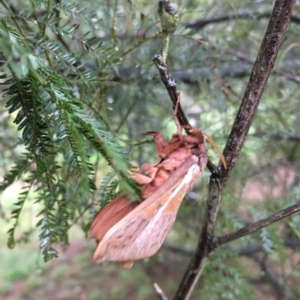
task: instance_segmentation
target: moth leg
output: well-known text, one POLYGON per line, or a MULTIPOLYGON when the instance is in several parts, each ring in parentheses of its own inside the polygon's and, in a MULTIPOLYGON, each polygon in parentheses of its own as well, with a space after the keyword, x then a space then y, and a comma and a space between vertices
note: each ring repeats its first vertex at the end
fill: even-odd
POLYGON ((165 151, 165 150, 167 146, 163 136, 161 135, 163 134, 153 131, 149 131, 142 134, 145 135, 150 135, 154 137, 154 140, 156 148, 157 153, 160 158, 165 158, 167 155, 165 151))
POLYGON ((131 173, 131 178, 139 184, 142 185, 150 183, 156 175, 158 168, 150 164, 145 164, 140 168, 139 172, 133 173, 131 173))
POLYGON ((126 262, 121 262, 123 269, 129 269, 134 265, 134 261, 124 261, 126 262))

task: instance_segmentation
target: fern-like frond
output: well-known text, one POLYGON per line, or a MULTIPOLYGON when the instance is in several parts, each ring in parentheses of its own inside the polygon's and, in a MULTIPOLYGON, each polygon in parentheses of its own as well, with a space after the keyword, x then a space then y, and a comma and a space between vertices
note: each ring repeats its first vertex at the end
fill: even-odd
POLYGON ((100 186, 100 192, 99 196, 100 202, 101 207, 103 207, 110 201, 116 197, 118 193, 117 193, 116 189, 118 185, 118 181, 115 179, 114 179, 116 175, 115 172, 112 171, 107 174, 106 175, 102 181, 101 185, 100 186))
POLYGON ((12 228, 8 230, 8 240, 7 244, 9 248, 14 248, 15 244, 15 231, 18 225, 19 219, 24 205, 27 199, 32 186, 30 185, 27 186, 22 188, 23 192, 22 191, 19 195, 18 201, 14 204, 16 207, 11 213, 11 219, 14 219, 14 223, 12 228))
POLYGON ((11 6, 3 5, 7 18, 2 20, 0 27, 0 35, 6 42, 0 44, 0 51, 4 61, 0 84, 5 85, 5 94, 6 108, 21 135, 18 144, 25 146, 26 153, 19 157, 12 169, 7 172, 0 186, 0 191, 4 190, 17 180, 27 183, 25 191, 21 193, 12 216, 16 220, 9 233, 9 243, 11 247, 23 238, 16 238, 15 233, 23 207, 26 203, 34 201, 39 210, 37 226, 40 231, 40 246, 43 250, 45 261, 57 255, 53 245, 57 243, 68 243, 68 231, 73 221, 80 219, 91 206, 91 194, 96 191, 95 166, 90 158, 97 152, 116 175, 113 181, 108 182, 100 199, 104 202, 110 201, 119 189, 134 194, 138 189, 126 171, 130 164, 127 156, 112 132, 106 118, 103 122, 99 115, 106 115, 106 109, 103 105, 96 113, 87 109, 85 99, 89 99, 88 105, 94 106, 92 94, 99 88, 104 90, 109 84, 117 65, 121 62, 114 41, 106 42, 96 34, 100 28, 107 31, 106 26, 93 10, 82 7, 77 3, 67 1, 51 2, 32 0, 34 11, 27 7, 19 11, 11 6), (82 13, 79 24, 74 9, 82 13), (27 196, 33 189, 33 195, 27 196), (95 23, 94 18, 100 22, 95 23))
POLYGON ((9 171, 4 175, 4 179, 0 184, 0 191, 3 191, 14 182, 18 179, 20 179, 23 174, 27 171, 30 165, 30 154, 28 153, 24 153, 26 154, 22 154, 9 171))

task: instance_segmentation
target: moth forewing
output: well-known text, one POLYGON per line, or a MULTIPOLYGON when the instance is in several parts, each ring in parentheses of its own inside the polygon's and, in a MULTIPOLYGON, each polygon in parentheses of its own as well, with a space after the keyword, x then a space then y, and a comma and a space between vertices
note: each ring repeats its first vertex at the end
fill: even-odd
POLYGON ((120 221, 107 231, 99 243, 93 257, 94 263, 99 263, 107 260, 124 262, 142 259, 152 256, 160 249, 167 235, 170 231, 176 218, 177 212, 184 196, 190 188, 194 181, 201 173, 205 167, 207 160, 206 153, 197 155, 191 155, 179 166, 168 180, 149 197, 140 204, 120 221))
POLYGON ((113 201, 108 204, 97 214, 92 223, 89 232, 89 238, 94 238, 99 241, 105 234, 108 230, 122 219, 139 204, 131 201, 124 195, 120 195, 113 200, 113 201))

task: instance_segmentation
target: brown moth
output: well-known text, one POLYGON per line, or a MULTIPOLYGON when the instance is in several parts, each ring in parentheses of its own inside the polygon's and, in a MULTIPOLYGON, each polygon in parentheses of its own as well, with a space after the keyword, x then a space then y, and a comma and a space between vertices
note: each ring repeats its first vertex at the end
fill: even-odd
POLYGON ((162 161, 155 165, 143 165, 138 172, 131 173, 132 178, 141 186, 143 203, 132 203, 125 195, 120 195, 101 210, 96 216, 91 226, 89 237, 94 238, 99 242, 93 257, 93 263, 99 263, 106 261, 117 261, 122 263, 124 268, 130 268, 135 260, 143 259, 154 255, 160 248, 173 226, 180 205, 185 195, 190 189, 196 178, 200 176, 207 163, 207 150, 202 131, 195 128, 188 129, 190 135, 182 136, 180 131, 173 135, 169 143, 165 143, 161 134, 154 132, 147 132, 146 134, 154 136, 157 152, 162 161))

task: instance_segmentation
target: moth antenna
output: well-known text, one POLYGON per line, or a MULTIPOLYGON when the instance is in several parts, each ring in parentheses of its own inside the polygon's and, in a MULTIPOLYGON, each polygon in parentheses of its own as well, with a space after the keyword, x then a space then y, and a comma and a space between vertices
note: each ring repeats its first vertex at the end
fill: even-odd
POLYGON ((214 141, 211 136, 206 133, 207 132, 202 131, 202 134, 206 136, 208 139, 210 143, 215 149, 218 153, 223 165, 226 170, 227 170, 227 166, 224 156, 221 151, 217 144, 214 141))

